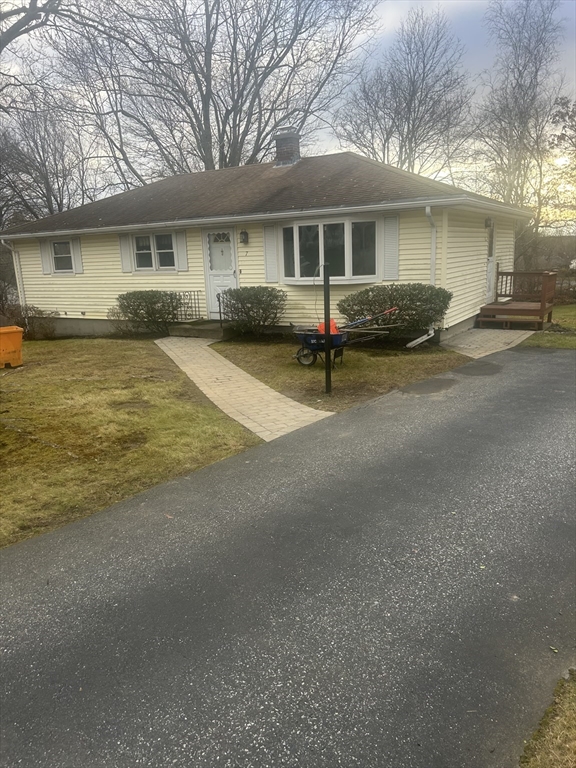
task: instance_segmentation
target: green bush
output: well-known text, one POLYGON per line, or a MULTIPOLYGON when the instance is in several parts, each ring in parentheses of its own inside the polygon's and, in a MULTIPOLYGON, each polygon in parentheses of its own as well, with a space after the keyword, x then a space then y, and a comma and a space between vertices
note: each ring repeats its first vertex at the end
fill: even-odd
POLYGON ((117 297, 117 308, 112 308, 109 313, 109 319, 114 321, 125 320, 132 331, 137 332, 147 331, 151 333, 158 333, 167 334, 170 326, 178 321, 178 313, 182 304, 182 300, 178 293, 170 291, 150 290, 128 292, 117 297))
POLYGON ((223 315, 232 323, 234 328, 241 333, 252 333, 259 336, 266 327, 278 325, 285 311, 287 296, 285 291, 275 288, 262 286, 246 287, 224 290, 221 295, 223 315))
MULTIPOLYGON (((398 312, 394 316, 393 323, 399 323, 399 327, 392 331, 393 335, 401 335, 405 332, 425 330, 431 326, 439 324, 448 309, 453 294, 442 288, 420 283, 405 284, 379 285, 368 288, 347 296, 338 303, 338 310, 349 322, 373 315, 393 307, 398 307, 398 312)), ((382 317, 374 323, 383 325, 391 320, 382 317)))

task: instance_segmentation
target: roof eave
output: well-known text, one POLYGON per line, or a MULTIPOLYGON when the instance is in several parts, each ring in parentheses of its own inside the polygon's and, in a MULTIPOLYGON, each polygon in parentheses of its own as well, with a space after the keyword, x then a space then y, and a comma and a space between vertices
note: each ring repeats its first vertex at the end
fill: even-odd
POLYGON ((76 228, 49 231, 27 232, 10 234, 0 232, 0 239, 5 240, 13 240, 83 234, 104 234, 148 230, 198 227, 266 220, 274 221, 293 217, 304 218, 341 214, 367 213, 381 211, 398 211, 426 206, 442 207, 451 206, 469 207, 494 212, 517 218, 530 218, 532 213, 498 202, 483 201, 465 196, 445 198, 419 198, 409 200, 358 206, 342 206, 326 208, 310 208, 303 210, 288 210, 270 213, 265 212, 236 215, 229 215, 214 217, 206 217, 154 222, 142 224, 136 223, 112 226, 76 228))

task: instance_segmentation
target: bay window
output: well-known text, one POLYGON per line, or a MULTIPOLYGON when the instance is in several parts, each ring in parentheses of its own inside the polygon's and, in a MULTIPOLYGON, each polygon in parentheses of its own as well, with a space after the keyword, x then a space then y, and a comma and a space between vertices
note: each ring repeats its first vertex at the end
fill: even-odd
POLYGON ((282 228, 282 235, 284 278, 288 280, 309 280, 320 275, 320 266, 325 263, 329 264, 331 278, 360 282, 375 279, 377 274, 377 232, 376 221, 347 219, 343 221, 329 221, 313 223, 296 223, 282 228))

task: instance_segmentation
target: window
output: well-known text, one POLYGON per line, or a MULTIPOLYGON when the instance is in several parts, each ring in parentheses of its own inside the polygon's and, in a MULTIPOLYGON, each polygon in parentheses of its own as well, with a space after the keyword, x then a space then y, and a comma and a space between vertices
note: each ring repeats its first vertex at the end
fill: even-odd
POLYGON ((134 237, 135 266, 137 270, 144 269, 175 269, 175 258, 172 234, 156 234, 154 235, 142 235, 134 237))
POLYGON ((352 272, 353 276, 373 275, 376 273, 376 226, 374 221, 368 222, 352 222, 352 272))
POLYGON ((53 260, 54 268, 54 272, 74 272, 70 241, 57 241, 52 243, 53 260))
POLYGON ((283 227, 282 236, 284 271, 284 279, 311 279, 320 275, 319 266, 325 263, 329 263, 331 278, 361 282, 363 278, 375 278, 377 273, 377 261, 376 257, 377 239, 375 221, 357 221, 348 220, 339 222, 305 223, 283 227))
POLYGON ((219 233, 212 233, 208 234, 209 266, 211 272, 231 272, 234 268, 234 261, 232 248, 232 244, 229 232, 221 232, 219 233))

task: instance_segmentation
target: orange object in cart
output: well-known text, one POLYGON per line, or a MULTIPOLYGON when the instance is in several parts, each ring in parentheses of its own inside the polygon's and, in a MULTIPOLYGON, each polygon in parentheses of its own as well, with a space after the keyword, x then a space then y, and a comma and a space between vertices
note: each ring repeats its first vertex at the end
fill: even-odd
POLYGON ((0 328, 0 368, 9 367, 17 367, 22 365, 22 341, 23 329, 17 326, 9 326, 0 328))

